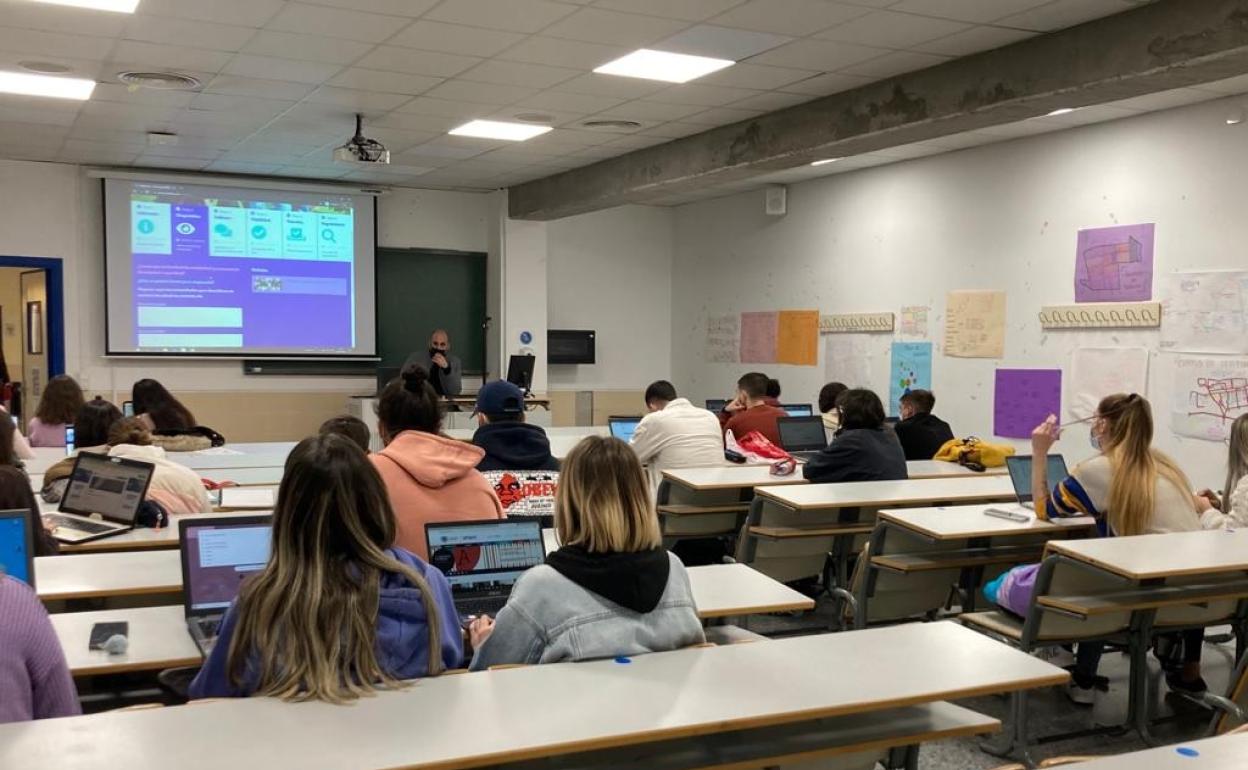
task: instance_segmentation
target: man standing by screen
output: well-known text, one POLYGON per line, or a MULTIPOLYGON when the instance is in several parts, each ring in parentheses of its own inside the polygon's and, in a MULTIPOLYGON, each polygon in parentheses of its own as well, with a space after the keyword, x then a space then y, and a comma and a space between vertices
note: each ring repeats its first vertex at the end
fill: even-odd
POLYGON ((430 373, 430 382, 439 396, 450 397, 458 396, 462 391, 462 362, 458 357, 450 353, 449 335, 444 329, 437 329, 431 335, 428 352, 413 352, 404 363, 404 368, 415 363, 425 369, 430 373))

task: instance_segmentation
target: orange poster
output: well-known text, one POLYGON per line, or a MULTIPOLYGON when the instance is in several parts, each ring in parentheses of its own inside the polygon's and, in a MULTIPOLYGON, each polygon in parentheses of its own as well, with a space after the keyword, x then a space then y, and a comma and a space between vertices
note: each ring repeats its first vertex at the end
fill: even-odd
POLYGON ((819 310, 814 310, 779 311, 777 349, 777 362, 805 366, 817 366, 819 310))

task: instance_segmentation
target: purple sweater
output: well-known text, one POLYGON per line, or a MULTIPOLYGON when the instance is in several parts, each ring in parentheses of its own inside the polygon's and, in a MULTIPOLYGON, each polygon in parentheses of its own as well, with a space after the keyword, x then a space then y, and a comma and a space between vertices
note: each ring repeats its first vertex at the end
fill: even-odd
POLYGON ((0 723, 76 715, 81 713, 75 687, 62 650, 46 611, 31 588, 11 577, 0 577, 0 723))

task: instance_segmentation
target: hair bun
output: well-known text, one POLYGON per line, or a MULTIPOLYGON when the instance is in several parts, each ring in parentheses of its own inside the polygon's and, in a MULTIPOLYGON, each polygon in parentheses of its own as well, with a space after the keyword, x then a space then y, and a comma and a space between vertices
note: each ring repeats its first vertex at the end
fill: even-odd
POLYGON ((428 374, 421 366, 413 366, 404 370, 401 375, 403 381, 404 389, 413 393, 420 393, 423 385, 428 381, 428 374))

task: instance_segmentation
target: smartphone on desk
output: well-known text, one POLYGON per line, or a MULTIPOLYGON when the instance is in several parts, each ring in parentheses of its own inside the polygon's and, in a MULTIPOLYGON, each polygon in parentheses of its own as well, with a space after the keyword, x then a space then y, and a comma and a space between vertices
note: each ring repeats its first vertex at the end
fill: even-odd
POLYGON ((116 635, 128 636, 128 622, 123 621, 119 622, 103 622, 94 624, 91 630, 89 640, 89 649, 94 650, 101 650, 108 639, 116 635))

